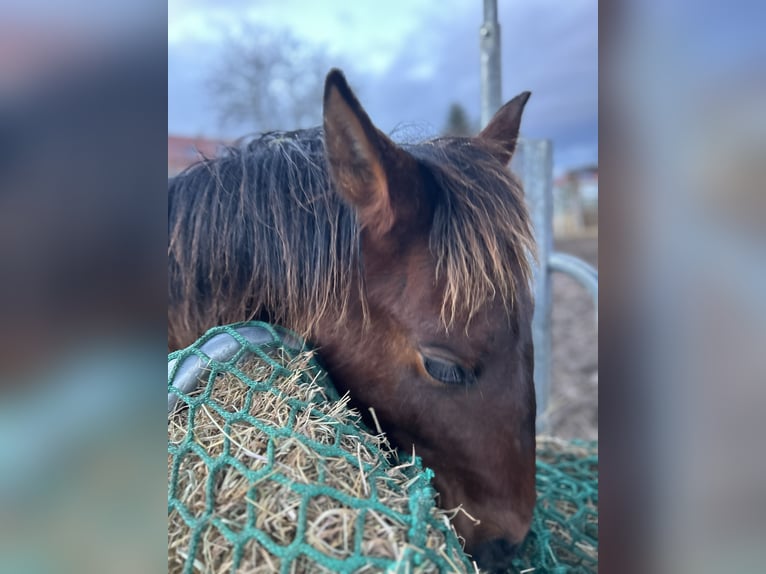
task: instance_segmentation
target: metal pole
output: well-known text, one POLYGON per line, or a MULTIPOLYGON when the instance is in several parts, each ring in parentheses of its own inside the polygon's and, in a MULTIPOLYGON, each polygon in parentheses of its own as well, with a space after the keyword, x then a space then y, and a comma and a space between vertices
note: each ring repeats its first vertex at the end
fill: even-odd
POLYGON ((535 305, 532 328, 534 344, 534 375, 537 403, 537 433, 546 431, 548 427, 547 413, 551 379, 551 315, 552 303, 551 270, 548 264, 553 247, 552 221, 553 217, 552 172, 553 149, 551 140, 532 140, 520 139, 511 164, 514 172, 521 176, 537 245, 537 252, 540 265, 534 267, 533 274, 535 305))
POLYGON ((481 123, 482 128, 486 126, 494 114, 500 107, 502 102, 501 85, 501 60, 500 27, 497 16, 497 0, 484 0, 484 22, 480 29, 481 45, 481 80, 482 90, 481 123))

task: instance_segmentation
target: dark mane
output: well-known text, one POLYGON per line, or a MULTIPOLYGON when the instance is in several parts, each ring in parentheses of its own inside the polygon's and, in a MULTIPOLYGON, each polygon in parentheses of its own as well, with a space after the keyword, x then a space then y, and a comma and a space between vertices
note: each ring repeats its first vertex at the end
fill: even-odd
MULTIPOLYGON (((341 322, 358 292, 363 296, 359 235, 354 213, 331 188, 321 128, 291 132, 272 132, 227 150, 221 157, 200 162, 169 181, 169 307, 185 329, 200 333, 210 326, 261 317, 307 334, 330 311, 341 322)), ((446 287, 442 316, 447 325, 460 313, 472 314, 488 299, 498 295, 511 306, 519 289, 525 288, 531 274, 527 257, 533 252, 533 242, 521 189, 515 177, 472 139, 442 138, 418 144, 402 145, 432 176, 442 198, 436 204, 429 244, 437 262, 437 275, 445 277, 446 287)))
POLYGON ((520 183, 512 173, 493 158, 487 144, 480 145, 474 138, 440 138, 420 144, 403 146, 406 150, 427 168, 441 191, 441 200, 436 205, 429 243, 437 262, 436 273, 446 277, 446 289, 441 318, 449 325, 459 313, 469 317, 488 300, 499 294, 510 312, 517 293, 528 287, 531 278, 530 257, 535 257, 534 241, 520 183))

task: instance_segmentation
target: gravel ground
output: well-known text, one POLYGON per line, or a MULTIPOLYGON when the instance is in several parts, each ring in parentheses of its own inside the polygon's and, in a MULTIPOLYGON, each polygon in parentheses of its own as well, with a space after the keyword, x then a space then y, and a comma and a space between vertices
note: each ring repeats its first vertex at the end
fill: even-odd
MULTIPOLYGON (((598 344, 594 306, 591 296, 581 285, 568 276, 557 273, 553 275, 553 356, 551 393, 549 405, 550 434, 564 438, 575 438, 591 440, 598 438, 598 344)), ((577 256, 597 267, 598 263, 598 238, 578 238, 556 241, 555 249, 577 256)))

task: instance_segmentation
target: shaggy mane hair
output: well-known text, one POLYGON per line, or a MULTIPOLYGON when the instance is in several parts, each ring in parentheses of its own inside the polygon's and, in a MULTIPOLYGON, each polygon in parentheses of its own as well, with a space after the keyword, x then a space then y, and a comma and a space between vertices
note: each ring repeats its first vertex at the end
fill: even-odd
MULTIPOLYGON (((329 312, 342 322, 354 298, 364 297, 360 234, 353 210, 342 201, 330 182, 321 128, 288 132, 272 132, 228 149, 218 158, 203 160, 169 181, 169 310, 173 318, 172 330, 200 333, 212 326, 256 318, 273 321, 306 335, 329 312)), ((469 318, 488 300, 499 294, 510 312, 519 289, 528 289, 530 277, 529 257, 534 257, 534 243, 520 184, 510 172, 493 159, 486 144, 475 139, 443 138, 403 146, 431 176, 439 189, 429 241, 437 263, 436 276, 446 282, 441 318, 449 326, 459 314, 469 318)))

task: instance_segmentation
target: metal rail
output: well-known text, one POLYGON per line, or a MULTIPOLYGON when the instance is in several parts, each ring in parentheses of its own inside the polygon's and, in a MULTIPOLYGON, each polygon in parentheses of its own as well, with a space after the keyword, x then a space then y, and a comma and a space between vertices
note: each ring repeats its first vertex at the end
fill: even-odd
POLYGON ((552 358, 552 334, 551 330, 552 292, 551 276, 554 271, 568 274, 584 286, 593 297, 597 322, 598 314, 598 272, 585 261, 571 255, 553 251, 552 143, 548 140, 528 140, 521 138, 511 164, 514 170, 522 179, 537 244, 539 265, 535 267, 533 276, 535 301, 535 311, 532 328, 535 347, 535 370, 534 374, 537 402, 537 428, 539 433, 548 429, 547 413, 550 393, 552 358))
MULTIPOLYGON (((209 363, 196 355, 188 355, 183 360, 181 364, 177 366, 179 359, 168 360, 168 378, 173 378, 173 387, 187 394, 193 391, 198 385, 199 381, 204 379, 207 373, 209 363)), ((219 362, 226 362, 236 355, 241 348, 241 344, 229 334, 221 333, 214 336, 198 348, 212 360, 219 362)), ((241 336, 254 345, 261 345, 274 340, 274 335, 266 328, 255 326, 242 326, 235 329, 241 336)), ((281 335, 283 344, 294 350, 301 348, 301 342, 295 339, 291 333, 279 327, 273 327, 281 335)), ((172 413, 178 400, 178 394, 169 391, 168 396, 168 414, 172 413)))
POLYGON ((571 255, 559 252, 552 252, 548 261, 548 267, 550 271, 558 271, 569 275, 581 283, 590 293, 594 301, 596 321, 598 317, 598 273, 596 269, 586 262, 578 258, 571 255))

